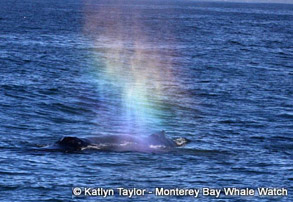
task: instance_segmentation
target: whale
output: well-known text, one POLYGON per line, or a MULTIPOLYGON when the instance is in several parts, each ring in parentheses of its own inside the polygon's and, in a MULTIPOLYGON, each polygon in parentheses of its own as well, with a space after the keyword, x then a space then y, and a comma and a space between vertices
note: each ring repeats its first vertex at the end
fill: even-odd
POLYGON ((122 152, 154 152, 169 151, 177 147, 181 147, 191 141, 186 138, 180 137, 171 139, 166 136, 165 131, 163 131, 147 136, 143 137, 131 135, 103 135, 95 137, 87 137, 83 138, 71 136, 65 136, 61 138, 56 142, 54 144, 47 147, 45 149, 61 151, 68 152, 73 152, 87 150, 111 151, 122 152))

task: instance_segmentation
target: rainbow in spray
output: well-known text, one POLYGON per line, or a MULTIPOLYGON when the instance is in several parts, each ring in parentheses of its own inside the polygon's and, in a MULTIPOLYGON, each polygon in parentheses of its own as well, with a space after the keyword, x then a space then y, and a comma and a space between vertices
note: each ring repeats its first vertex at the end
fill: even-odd
POLYGON ((162 114, 162 108, 164 108, 164 100, 169 99, 166 93, 169 87, 173 86, 174 80, 171 69, 172 65, 171 57, 164 57, 160 50, 165 50, 164 45, 144 34, 143 30, 146 28, 141 21, 142 17, 141 13, 137 12, 130 13, 118 6, 103 6, 98 4, 95 6, 91 5, 85 5, 84 12, 85 20, 84 31, 89 37, 93 44, 92 57, 95 62, 95 66, 97 73, 96 83, 100 96, 115 108, 116 113, 109 113, 108 122, 110 118, 113 126, 120 123, 119 128, 122 133, 135 134, 148 134, 156 130, 161 130, 164 125, 164 121, 162 114), (117 116, 119 121, 113 121, 110 116, 117 116))

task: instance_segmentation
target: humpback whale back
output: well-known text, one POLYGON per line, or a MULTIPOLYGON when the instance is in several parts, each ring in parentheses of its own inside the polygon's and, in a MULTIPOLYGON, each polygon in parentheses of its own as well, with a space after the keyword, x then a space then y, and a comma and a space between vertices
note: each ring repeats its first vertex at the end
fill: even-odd
POLYGON ((150 136, 154 141, 155 139, 155 142, 160 143, 163 145, 170 147, 178 147, 183 146, 188 143, 190 142, 190 140, 186 138, 181 137, 177 138, 173 138, 172 140, 167 138, 165 134, 165 132, 164 130, 158 133, 155 133, 150 136))
POLYGON ((75 151, 80 150, 85 147, 86 147, 90 144, 87 140, 75 137, 63 137, 56 143, 67 151, 75 151))
POLYGON ((155 133, 151 135, 150 136, 150 143, 153 145, 159 145, 167 147, 174 147, 176 146, 175 142, 167 138, 166 137, 164 129, 163 131, 159 132, 160 133, 155 133))
POLYGON ((95 137, 81 138, 69 136, 63 137, 59 140, 51 147, 46 147, 49 149, 54 149, 68 152, 79 151, 86 149, 95 149, 103 151, 127 151, 150 152, 167 151, 176 147, 182 146, 191 141, 181 137, 180 138, 170 139, 165 136, 165 131, 161 131, 161 132, 153 134, 149 136, 145 137, 139 137, 128 135, 110 135, 95 137))
POLYGON ((189 139, 181 137, 177 138, 173 139, 173 140, 178 147, 183 146, 188 143, 191 142, 189 139))

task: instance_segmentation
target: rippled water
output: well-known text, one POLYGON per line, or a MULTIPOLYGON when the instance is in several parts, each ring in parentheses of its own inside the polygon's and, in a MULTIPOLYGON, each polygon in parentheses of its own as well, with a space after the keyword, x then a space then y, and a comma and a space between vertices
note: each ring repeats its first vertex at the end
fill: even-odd
MULTIPOLYGON (((132 187, 151 189, 158 187, 174 188, 231 187, 248 188, 267 187, 286 187, 289 191, 289 197, 220 197, 224 201, 292 201, 293 101, 293 72, 292 68, 293 50, 293 5, 276 4, 201 3, 192 1, 111 1, 69 0, 15 1, 0 1, 0 186, 0 201, 81 201, 102 199, 93 197, 72 197, 72 187, 101 187, 105 188, 132 187), (80 152, 76 153, 42 152, 34 149, 53 143, 65 134, 80 137, 128 133, 136 135, 147 135, 160 130, 166 130, 169 137, 185 137, 193 140, 190 144, 173 152, 160 154, 129 152, 80 152)), ((139 201, 187 201, 196 200, 191 197, 158 197, 150 195, 133 199, 139 201)), ((212 201, 215 197, 200 197, 199 201, 212 201)), ((112 197, 113 202, 121 198, 112 197)))

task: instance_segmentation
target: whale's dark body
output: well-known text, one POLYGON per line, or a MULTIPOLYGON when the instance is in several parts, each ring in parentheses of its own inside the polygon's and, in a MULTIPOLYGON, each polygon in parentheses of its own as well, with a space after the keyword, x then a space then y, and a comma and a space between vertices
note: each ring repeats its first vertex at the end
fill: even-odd
POLYGON ((156 152, 169 150, 173 148, 185 145, 185 144, 190 141, 184 138, 170 139, 165 136, 165 131, 151 135, 147 137, 139 137, 128 135, 111 135, 95 137, 83 138, 72 137, 70 136, 63 137, 53 145, 46 149, 52 149, 56 150, 69 152, 80 151, 86 149, 94 149, 104 151, 126 151, 149 152, 156 152))

